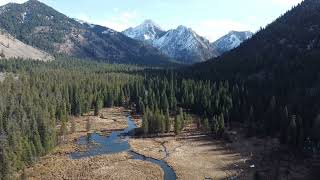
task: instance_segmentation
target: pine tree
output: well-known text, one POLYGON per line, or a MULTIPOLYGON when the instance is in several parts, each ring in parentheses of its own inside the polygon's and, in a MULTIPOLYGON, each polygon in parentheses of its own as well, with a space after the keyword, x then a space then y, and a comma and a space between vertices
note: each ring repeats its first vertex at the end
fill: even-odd
POLYGON ((161 109, 164 111, 166 111, 169 107, 168 99, 166 94, 164 93, 166 92, 163 92, 161 98, 161 109))
POLYGON ((23 147, 22 160, 23 162, 28 165, 32 163, 33 162, 33 158, 32 149, 29 143, 27 138, 23 137, 25 138, 22 138, 22 149, 23 147))
POLYGON ((147 108, 144 114, 142 122, 142 128, 144 133, 147 134, 149 133, 149 118, 148 120, 149 116, 149 109, 147 108))
POLYGON ((248 119, 248 130, 247 134, 248 136, 252 136, 253 135, 255 126, 254 125, 254 110, 252 106, 250 108, 248 119))
POLYGON ((100 110, 102 108, 103 104, 101 99, 97 96, 95 101, 94 108, 94 116, 99 116, 100 110))
POLYGON ((165 131, 166 133, 170 132, 171 128, 171 124, 170 119, 169 111, 167 108, 165 116, 165 131))
POLYGON ((221 135, 224 133, 225 126, 224 119, 224 115, 222 114, 221 113, 218 119, 219 129, 219 130, 218 134, 221 135))
POLYGON ((286 105, 282 113, 281 121, 281 125, 280 130, 281 128, 280 137, 280 142, 284 144, 287 143, 288 139, 287 135, 289 120, 289 115, 287 106, 286 105))
POLYGON ((9 146, 8 142, 6 138, 7 137, 2 134, 0 134, 0 179, 7 180, 5 179, 10 179, 13 172, 13 167, 12 168, 13 162, 11 162, 9 155, 9 146))
POLYGON ((92 127, 91 122, 90 118, 87 118, 86 125, 86 131, 89 132, 91 131, 91 125, 92 127))
POLYGON ((288 133, 288 141, 292 146, 296 146, 297 132, 297 125, 296 123, 297 117, 296 115, 292 115, 289 126, 288 133))
POLYGON ((175 135, 179 135, 181 132, 181 116, 179 115, 177 116, 176 117, 174 123, 174 131, 175 135))
POLYGON ((212 130, 213 134, 218 134, 219 130, 219 124, 216 114, 213 118, 213 121, 212 126, 213 124, 212 130))
POLYGON ((319 142, 320 140, 320 133, 319 128, 320 130, 320 113, 315 119, 313 123, 312 134, 313 138, 319 142))
POLYGON ((74 97, 74 103, 73 108, 74 106, 73 111, 73 115, 78 116, 80 116, 82 112, 81 111, 81 105, 80 98, 78 94, 77 93, 74 97))
POLYGON ((165 117, 162 111, 160 111, 159 119, 160 123, 160 132, 163 133, 166 131, 166 122, 164 121, 166 121, 165 118, 165 117))
POLYGON ((181 132, 184 128, 185 126, 185 114, 182 108, 179 109, 180 123, 180 130, 181 132))
POLYGON ((204 132, 207 133, 209 129, 209 123, 208 118, 204 118, 203 120, 202 127, 204 132))
POLYGON ((74 119, 71 119, 70 123, 71 121, 71 129, 70 127, 71 134, 75 133, 76 131, 76 123, 74 119))
POLYGON ((64 142, 65 135, 67 134, 67 126, 65 121, 62 121, 61 124, 60 129, 60 133, 59 134, 61 138, 61 141, 64 142))

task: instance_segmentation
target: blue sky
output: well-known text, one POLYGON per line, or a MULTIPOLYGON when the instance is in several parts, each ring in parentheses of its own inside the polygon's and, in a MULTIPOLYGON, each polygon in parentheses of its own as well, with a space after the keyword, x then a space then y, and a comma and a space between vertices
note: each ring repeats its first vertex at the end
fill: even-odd
MULTIPOLYGON (((232 30, 249 30, 254 32, 268 24, 295 5, 303 0, 40 0, 61 12, 71 17, 102 25, 121 31, 129 27, 138 25, 146 19, 151 19, 166 30, 177 27, 179 25, 184 25, 192 28, 199 34, 213 41, 232 30)), ((0 5, 12 2, 22 3, 27 0, 0 0, 0 5)))

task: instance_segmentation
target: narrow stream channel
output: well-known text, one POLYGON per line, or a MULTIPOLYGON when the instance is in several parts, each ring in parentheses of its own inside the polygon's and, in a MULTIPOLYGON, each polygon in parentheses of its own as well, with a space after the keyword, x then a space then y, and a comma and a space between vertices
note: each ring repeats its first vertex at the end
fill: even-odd
POLYGON ((77 143, 81 145, 86 145, 88 149, 84 152, 75 152, 70 154, 72 159, 79 159, 87 157, 91 157, 104 154, 110 154, 124 152, 128 152, 134 159, 151 162, 158 165, 163 169, 164 173, 164 180, 176 180, 176 175, 174 171, 165 161, 146 157, 142 155, 136 153, 132 151, 128 141, 130 137, 130 132, 137 127, 131 118, 132 117, 128 117, 128 128, 122 131, 116 131, 112 132, 110 136, 102 136, 96 133, 92 134, 89 136, 85 136, 80 138, 77 143))

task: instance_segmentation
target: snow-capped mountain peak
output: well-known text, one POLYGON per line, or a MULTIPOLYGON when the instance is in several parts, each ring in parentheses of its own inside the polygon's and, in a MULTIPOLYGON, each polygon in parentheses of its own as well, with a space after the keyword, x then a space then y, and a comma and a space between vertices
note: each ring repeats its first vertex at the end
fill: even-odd
POLYGON ((144 21, 140 26, 144 26, 145 28, 149 28, 153 29, 156 28, 163 31, 163 29, 157 24, 152 20, 150 19, 148 19, 144 21))
POLYGON ((193 63, 202 62, 212 58, 220 55, 225 52, 235 48, 239 46, 244 40, 251 39, 252 33, 248 31, 242 32, 235 31, 231 31, 226 35, 215 42, 211 44, 207 39, 199 35, 194 31, 190 28, 182 25, 179 25, 176 29, 172 29, 166 32, 158 25, 151 20, 145 20, 144 22, 136 27, 128 29, 122 32, 127 36, 134 39, 139 40, 154 46, 158 49, 164 54, 183 63, 191 64, 193 63))
POLYGON ((146 20, 141 24, 136 27, 132 28, 133 27, 126 29, 128 30, 123 31, 124 34, 129 37, 137 40, 144 41, 150 44, 152 44, 153 41, 158 38, 166 32, 158 25, 151 20, 147 19, 149 20, 146 20))
POLYGON ((243 32, 237 31, 230 31, 229 33, 224 36, 220 38, 216 41, 211 44, 212 48, 216 49, 218 52, 222 54, 233 49, 237 47, 244 41, 252 37, 253 33, 249 31, 241 31, 243 32))
POLYGON ((179 25, 176 29, 176 30, 181 31, 188 31, 191 29, 187 27, 182 25, 179 25))
POLYGON ((159 49, 165 54, 172 58, 176 59, 184 63, 188 63, 188 64, 197 62, 201 62, 216 56, 214 49, 211 48, 209 41, 195 33, 192 29, 184 26, 178 26, 176 29, 170 30, 164 35, 160 38, 154 41, 153 45, 159 49))

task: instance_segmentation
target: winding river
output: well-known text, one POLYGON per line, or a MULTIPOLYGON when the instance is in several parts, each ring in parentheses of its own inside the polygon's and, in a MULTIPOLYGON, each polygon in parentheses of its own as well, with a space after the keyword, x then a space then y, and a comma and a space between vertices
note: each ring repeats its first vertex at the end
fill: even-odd
POLYGON ((130 137, 130 132, 137 127, 131 118, 132 117, 128 117, 128 127, 122 131, 116 131, 112 132, 110 136, 106 137, 107 136, 102 136, 96 133, 80 138, 77 143, 81 145, 86 145, 88 149, 84 152, 75 152, 70 155, 72 159, 78 159, 95 156, 105 154, 110 154, 124 152, 128 152, 132 157, 134 159, 150 162, 159 165, 163 169, 164 173, 164 180, 176 180, 176 175, 174 171, 165 161, 146 157, 142 155, 136 153, 132 151, 128 141, 130 137))

